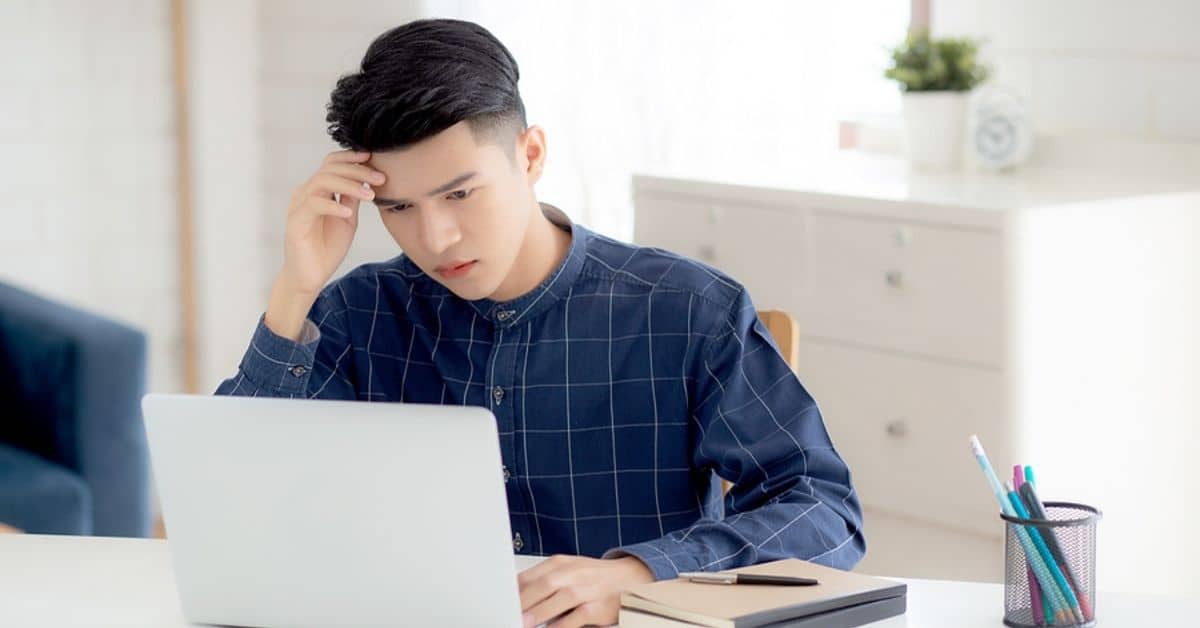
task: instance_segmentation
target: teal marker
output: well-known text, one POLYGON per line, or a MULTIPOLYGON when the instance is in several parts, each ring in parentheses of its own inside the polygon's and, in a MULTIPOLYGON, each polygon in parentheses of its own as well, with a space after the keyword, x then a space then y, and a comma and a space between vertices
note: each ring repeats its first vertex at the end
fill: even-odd
MULTIPOLYGON (((1069 623, 1072 619, 1072 611, 1061 591, 1050 574, 1044 562, 1039 556, 1026 527, 1014 526, 1015 533, 1026 555, 1028 562, 1045 594, 1050 597, 1056 623, 1069 623)), ((986 478, 1003 513, 1011 517, 1018 517, 998 479, 977 436, 972 435, 970 439, 971 448, 986 478)))
MULTIPOLYGON (((1084 623, 1084 615, 1075 595, 1062 573, 1040 534, 1035 533, 1029 535, 1037 549, 1039 555, 1047 567, 1050 574, 1060 590, 1077 622, 1084 623)), ((1018 517, 1022 519, 1031 519, 1018 494, 1007 485, 1009 498, 1018 517)))

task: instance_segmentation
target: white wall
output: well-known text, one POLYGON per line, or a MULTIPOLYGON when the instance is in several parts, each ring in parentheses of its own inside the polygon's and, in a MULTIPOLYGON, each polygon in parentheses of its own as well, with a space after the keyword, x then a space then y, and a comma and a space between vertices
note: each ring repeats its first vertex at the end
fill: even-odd
POLYGON ((256 4, 239 0, 196 0, 186 3, 188 60, 188 114, 194 234, 199 393, 212 392, 222 379, 232 376, 246 348, 250 333, 265 306, 264 285, 270 254, 260 245, 265 216, 261 204, 263 184, 263 147, 259 138, 260 120, 268 115, 262 110, 259 80, 261 31, 256 4))
MULTIPOLYGON (((385 30, 423 16, 423 2, 416 0, 345 0, 333 3, 320 0, 262 0, 258 1, 261 57, 257 72, 261 101, 261 116, 257 132, 261 145, 262 195, 257 205, 264 216, 258 243, 265 255, 261 307, 265 307, 269 286, 283 261, 282 237, 287 205, 293 190, 312 175, 328 152, 340 149, 326 134, 325 109, 338 76, 356 70, 369 44, 385 30)), ((386 260, 400 253, 398 247, 385 230, 373 206, 364 203, 355 242, 338 274, 366 262, 386 260)))
POLYGON ((6 0, 0 3, 0 152, 0 279, 35 289, 44 294, 96 311, 147 330, 150 340, 149 387, 160 390, 178 389, 181 370, 177 357, 180 340, 177 249, 175 151, 169 3, 165 0, 96 3, 83 0, 6 0))
POLYGON ((1040 158, 1083 165, 1111 163, 1113 167, 1188 176, 1200 166, 1200 37, 1200 2, 1189 0, 932 0, 932 29, 935 35, 971 35, 985 38, 984 58, 994 62, 997 81, 1012 87, 1027 98, 1037 132, 1077 141, 1043 143, 1040 158))
POLYGON ((734 3, 715 0, 612 0, 604 2, 429 0, 430 11, 437 16, 475 20, 489 28, 512 51, 522 69, 521 88, 531 122, 547 129, 548 163, 538 198, 558 204, 572 217, 598 231, 626 240, 632 237, 633 218, 631 174, 658 169, 710 170, 727 163, 739 168, 801 164, 814 153, 836 149, 837 120, 847 112, 898 110, 899 98, 895 88, 881 77, 888 58, 883 45, 902 38, 909 21, 909 3, 904 0, 750 0, 734 3))

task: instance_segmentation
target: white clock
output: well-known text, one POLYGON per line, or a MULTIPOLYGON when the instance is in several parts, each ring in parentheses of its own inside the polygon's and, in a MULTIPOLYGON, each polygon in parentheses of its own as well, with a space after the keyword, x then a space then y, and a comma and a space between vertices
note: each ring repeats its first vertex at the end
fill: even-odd
POLYGON ((985 87, 976 91, 969 100, 968 129, 968 141, 970 152, 979 166, 991 170, 1011 169, 1024 163, 1029 157, 1032 147, 1032 130, 1024 102, 1012 91, 995 87, 985 87))

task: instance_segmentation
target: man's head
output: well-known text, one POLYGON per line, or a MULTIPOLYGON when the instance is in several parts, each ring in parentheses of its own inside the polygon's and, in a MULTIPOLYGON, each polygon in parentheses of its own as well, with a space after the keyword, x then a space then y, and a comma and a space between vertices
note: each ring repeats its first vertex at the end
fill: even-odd
POLYGON ((546 141, 540 128, 526 126, 524 107, 518 91, 519 68, 509 51, 482 26, 458 20, 421 20, 396 27, 377 38, 369 47, 357 72, 339 78, 328 106, 329 133, 342 147, 373 153, 369 165, 386 174, 387 181, 374 189, 383 222, 397 243, 420 268, 463 298, 475 299, 492 296, 509 275, 538 206, 532 189, 542 172, 546 141), (477 262, 465 272, 446 272, 463 262, 477 262))

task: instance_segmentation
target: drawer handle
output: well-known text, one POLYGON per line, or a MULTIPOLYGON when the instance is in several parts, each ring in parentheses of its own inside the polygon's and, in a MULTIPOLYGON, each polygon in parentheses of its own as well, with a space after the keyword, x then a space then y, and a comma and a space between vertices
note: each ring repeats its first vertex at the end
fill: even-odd
POLYGON ((908 426, 904 420, 896 420, 888 423, 886 427, 886 430, 889 436, 896 438, 902 438, 908 435, 908 426))
POLYGON ((901 271, 893 270, 887 272, 885 275, 885 279, 888 284, 894 287, 902 287, 904 280, 903 274, 901 271))

